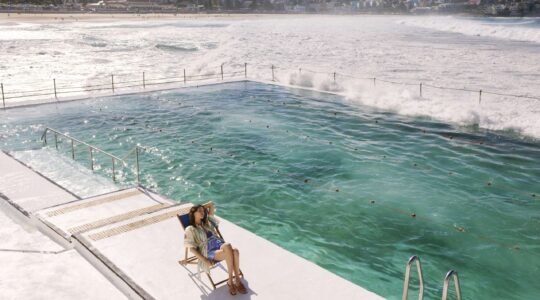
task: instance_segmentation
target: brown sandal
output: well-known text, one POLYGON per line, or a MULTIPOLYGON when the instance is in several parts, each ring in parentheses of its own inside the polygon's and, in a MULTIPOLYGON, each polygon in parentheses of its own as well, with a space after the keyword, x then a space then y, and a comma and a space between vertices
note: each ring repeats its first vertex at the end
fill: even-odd
POLYGON ((235 295, 237 294, 237 290, 234 284, 232 285, 231 285, 228 283, 227 283, 229 291, 230 294, 234 296, 235 295))
POLYGON ((245 286, 241 283, 243 282, 238 281, 236 285, 236 288, 239 293, 243 294, 247 294, 247 290, 245 286))

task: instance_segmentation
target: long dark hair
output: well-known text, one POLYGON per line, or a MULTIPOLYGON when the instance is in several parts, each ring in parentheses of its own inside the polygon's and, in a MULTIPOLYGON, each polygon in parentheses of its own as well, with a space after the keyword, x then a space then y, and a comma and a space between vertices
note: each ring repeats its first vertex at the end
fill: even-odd
POLYGON ((189 225, 196 227, 195 221, 195 217, 194 215, 197 210, 201 207, 203 207, 205 212, 202 221, 201 219, 201 224, 206 225, 208 219, 206 209, 203 205, 195 205, 190 209, 189 214, 189 225))

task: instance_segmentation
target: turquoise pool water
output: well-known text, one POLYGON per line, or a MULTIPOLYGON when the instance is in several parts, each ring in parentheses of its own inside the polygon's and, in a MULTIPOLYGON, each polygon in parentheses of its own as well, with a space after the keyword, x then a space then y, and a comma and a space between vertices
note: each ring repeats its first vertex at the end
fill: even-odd
MULTIPOLYGON (((349 103, 338 96, 247 82, 140 95, 124 96, 1 111, 0 144, 4 150, 17 151, 43 147, 39 139, 45 126, 55 128, 121 156, 138 143, 148 149, 140 156, 143 183, 174 199, 197 202, 213 199, 218 205, 218 214, 249 230, 282 246, 353 282, 391 299, 400 299, 405 265, 409 255, 419 255, 423 263, 427 298, 437 298, 441 295, 443 277, 450 268, 459 272, 464 297, 468 299, 535 299, 540 293, 537 277, 540 269, 540 143, 516 137, 470 128, 459 128, 427 119, 405 117, 349 103)), ((108 159, 96 155, 99 172, 108 176, 110 165, 108 159)), ((77 146, 77 159, 83 164, 89 164, 87 150, 77 146)), ((60 139, 60 151, 68 154, 71 146, 60 139)), ((129 171, 122 179, 124 184, 133 183, 133 174, 129 171)), ((415 298, 415 286, 410 295, 415 298)))

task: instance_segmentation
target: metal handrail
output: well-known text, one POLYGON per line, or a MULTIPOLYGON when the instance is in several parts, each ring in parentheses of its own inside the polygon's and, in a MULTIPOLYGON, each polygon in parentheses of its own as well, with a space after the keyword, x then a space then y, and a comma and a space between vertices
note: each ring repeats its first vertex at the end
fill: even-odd
POLYGON ((456 298, 457 300, 461 300, 461 291, 459 281, 458 274, 455 270, 450 270, 446 275, 444 280, 443 289, 442 300, 446 300, 447 299, 448 291, 448 287, 450 278, 453 278, 456 294, 456 298))
POLYGON ((62 133, 57 130, 47 127, 46 127, 40 139, 47 145, 47 132, 50 131, 54 133, 55 148, 58 149, 58 135, 59 135, 68 139, 71 141, 71 149, 72 159, 75 159, 74 142, 87 146, 89 148, 90 162, 90 167, 93 172, 94 166, 93 153, 94 151, 102 153, 111 158, 112 164, 112 177, 113 181, 116 181, 115 170, 115 164, 117 161, 122 163, 124 167, 127 166, 125 159, 135 151, 136 155, 136 169, 137 183, 140 183, 139 153, 139 149, 145 150, 141 146, 136 146, 132 149, 122 158, 118 157, 99 148, 80 140, 62 133))
POLYGON ((131 149, 127 154, 122 157, 122 160, 124 160, 128 157, 134 152, 135 152, 136 164, 136 169, 137 183, 140 184, 140 178, 139 159, 139 150, 146 150, 146 149, 137 145, 131 149))
POLYGON ((408 298, 408 294, 410 275, 411 266, 415 261, 416 263, 419 281, 419 295, 418 299, 421 300, 423 299, 423 295, 424 287, 422 271, 420 259, 415 255, 410 257, 407 263, 405 277, 402 299, 403 300, 407 300, 408 298))

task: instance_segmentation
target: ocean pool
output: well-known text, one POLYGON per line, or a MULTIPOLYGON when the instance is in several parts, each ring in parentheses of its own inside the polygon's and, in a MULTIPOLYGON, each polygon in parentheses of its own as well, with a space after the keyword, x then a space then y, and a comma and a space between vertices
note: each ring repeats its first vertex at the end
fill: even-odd
MULTIPOLYGON (((147 149, 140 157, 143 184, 177 200, 201 202, 211 199, 217 203, 219 215, 349 280, 390 299, 401 299, 406 260, 412 255, 418 255, 423 263, 426 297, 437 298, 441 296, 443 276, 450 268, 458 271, 464 297, 471 299, 535 299, 540 293, 536 278, 540 270, 540 143, 515 136, 468 127, 462 128, 424 118, 413 118, 350 103, 340 96, 250 82, 243 82, 136 95, 97 98, 87 100, 14 109, 0 112, 0 147, 15 154, 27 151, 50 153, 54 144, 44 147, 39 139, 45 127, 52 127, 121 157, 137 143, 147 149)), ((97 173, 110 177, 110 159, 96 155, 97 173)), ((89 165, 87 148, 76 146, 76 159, 82 165, 89 165)), ((69 143, 60 139, 59 151, 69 158, 71 149, 69 143)), ((120 185, 134 184, 132 171, 123 175, 120 185)), ((412 299, 417 289, 414 279, 410 294, 412 299)), ((54 156, 50 155, 48 164, 54 164, 54 156)))

